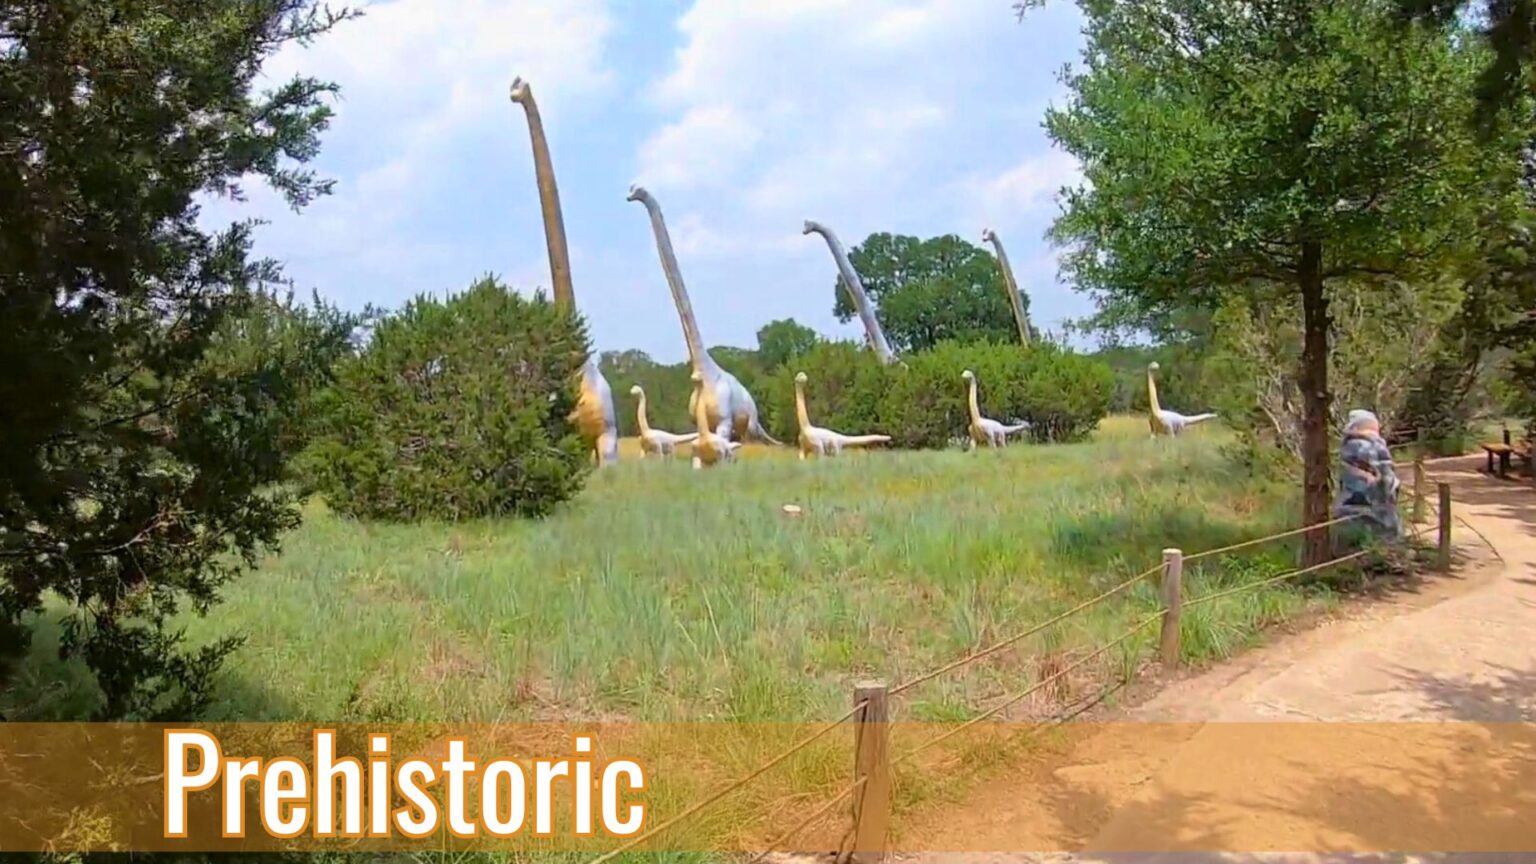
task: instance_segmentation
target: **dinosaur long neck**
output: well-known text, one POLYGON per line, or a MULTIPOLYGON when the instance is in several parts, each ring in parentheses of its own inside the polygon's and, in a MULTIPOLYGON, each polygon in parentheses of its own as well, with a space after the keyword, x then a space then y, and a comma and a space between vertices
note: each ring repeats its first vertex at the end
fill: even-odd
POLYGON ((977 385, 974 377, 968 380, 968 403, 970 418, 973 423, 979 423, 981 416, 979 408, 977 385))
POLYGON ((650 218, 661 263, 673 297, 685 336, 692 366, 696 372, 712 365, 712 360, 704 349, 703 343, 686 288, 683 282, 667 228, 658 204, 647 194, 642 200, 650 218))
POLYGON ((1153 415, 1161 412, 1153 370, 1149 368, 1147 371, 1147 379, 1149 402, 1149 409, 1153 415))
POLYGON ((573 309, 575 304, 569 254, 556 180, 540 114, 530 89, 521 101, 526 115, 532 142, 533 158, 545 230, 554 299, 556 305, 566 309, 573 309))
POLYGON ((799 427, 802 432, 806 431, 811 425, 808 414, 804 393, 804 385, 797 381, 795 384, 795 392, 796 414, 799 427))
POLYGON ((637 422, 639 431, 643 434, 648 434, 651 430, 648 420, 647 411, 647 396, 642 389, 638 395, 637 416, 637 422))
POLYGON ((1000 268, 1004 277, 1013 316, 1023 344, 1027 346, 1031 343, 1028 322, 1014 274, 1002 242, 995 233, 989 232, 988 238, 995 248, 1000 268))
POLYGON ((806 221, 805 226, 806 230, 822 234, 835 260, 843 284, 847 288, 874 350, 885 364, 895 361, 895 355, 884 335, 859 277, 852 265, 841 242, 832 230, 816 222, 806 221))

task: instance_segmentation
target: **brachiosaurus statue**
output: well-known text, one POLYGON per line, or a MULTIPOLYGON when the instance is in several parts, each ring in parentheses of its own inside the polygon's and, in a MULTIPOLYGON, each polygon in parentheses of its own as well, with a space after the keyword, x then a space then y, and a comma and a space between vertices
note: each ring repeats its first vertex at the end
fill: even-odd
POLYGON ((818 222, 805 220, 802 234, 818 233, 823 236, 833 256, 842 281, 848 292, 866 331, 869 342, 882 362, 888 364, 896 361, 897 357, 885 337, 857 273, 853 267, 840 240, 832 230, 818 222))
POLYGON ((694 373, 701 377, 703 386, 690 397, 690 414, 694 409, 694 401, 701 398, 710 428, 722 438, 744 441, 749 437, 775 445, 781 444, 767 434, 760 424, 758 409, 752 396, 736 377, 719 366, 705 348, 659 206, 652 195, 641 186, 632 186, 626 200, 641 202, 648 211, 662 267, 667 280, 680 318, 694 373))
POLYGON ((798 426, 799 456, 803 461, 808 455, 837 456, 846 447, 856 447, 890 442, 892 437, 880 434, 856 436, 845 435, 828 429, 813 426, 809 420, 804 391, 808 376, 800 371, 795 377, 795 398, 798 426))
POLYGON ((690 399, 690 407, 694 417, 697 429, 697 436, 694 443, 692 464, 695 469, 716 465, 721 462, 734 460, 736 451, 743 445, 716 433, 710 424, 705 407, 706 400, 701 397, 706 388, 703 374, 695 370, 690 377, 693 383, 693 395, 690 399))
POLYGON ((655 454, 664 459, 670 459, 678 446, 694 442, 699 437, 697 433, 682 435, 652 428, 648 422, 646 394, 642 387, 636 383, 629 392, 638 398, 637 409, 637 420, 642 454, 642 458, 649 454, 655 454))
MULTIPOLYGON (((545 230, 555 305, 574 314, 575 304, 569 257, 556 181, 540 115, 529 84, 519 77, 512 82, 510 96, 512 101, 521 105, 526 115, 532 143, 534 165, 545 230)), ((590 355, 582 368, 579 401, 569 418, 591 447, 600 466, 618 461, 618 431, 611 387, 590 355)))
POLYGON ((1015 434, 1028 428, 1030 424, 1024 423, 1010 426, 982 416, 979 410, 976 376, 970 369, 963 370, 962 377, 968 384, 970 449, 974 450, 978 445, 998 448, 1006 446, 1008 435, 1015 434))
POLYGON ((1147 378, 1149 401, 1149 421, 1152 437, 1162 434, 1170 436, 1177 436, 1191 426, 1218 417, 1216 413, 1208 413, 1191 416, 1187 416, 1161 408, 1158 399, 1154 373, 1160 368, 1158 363, 1154 361, 1147 367, 1147 378))
POLYGON ((1029 325, 1012 268, 1002 243, 995 232, 990 228, 985 228, 982 232, 983 242, 989 242, 995 247, 998 263, 1003 274, 1013 316, 1023 344, 1027 346, 1031 343, 1029 325))

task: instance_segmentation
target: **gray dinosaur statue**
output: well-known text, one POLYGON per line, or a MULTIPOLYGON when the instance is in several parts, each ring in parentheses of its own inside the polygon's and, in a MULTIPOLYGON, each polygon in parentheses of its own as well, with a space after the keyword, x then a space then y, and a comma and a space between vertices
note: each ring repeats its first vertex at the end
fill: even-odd
POLYGON ((720 437, 744 442, 750 438, 778 446, 780 442, 768 435, 761 425, 757 406, 752 396, 737 378, 719 365, 705 348, 659 205, 646 189, 638 185, 631 188, 626 200, 640 202, 648 211, 662 267, 680 318, 694 374, 700 376, 702 385, 690 398, 690 414, 694 411, 696 401, 701 400, 709 427, 720 437))
POLYGON ((802 234, 818 233, 823 237, 836 263, 842 283, 846 288, 864 326, 869 343, 883 363, 889 364, 897 361, 897 356, 890 346, 876 317, 874 311, 860 279, 839 239, 832 230, 818 222, 805 220, 802 234))
POLYGON ((985 228, 982 232, 983 242, 989 242, 995 247, 998 263, 1003 274, 1012 312, 1022 343, 1027 346, 1031 344, 1029 324, 1012 268, 1001 240, 992 228, 985 228))

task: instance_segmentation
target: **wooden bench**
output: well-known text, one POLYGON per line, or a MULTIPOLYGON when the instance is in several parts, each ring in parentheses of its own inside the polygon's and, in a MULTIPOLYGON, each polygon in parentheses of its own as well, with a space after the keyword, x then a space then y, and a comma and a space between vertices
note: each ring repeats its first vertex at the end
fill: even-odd
POLYGON ((1485 443, 1481 445, 1487 456, 1487 473, 1503 478, 1507 478, 1513 460, 1517 459, 1527 464, 1531 463, 1531 449, 1530 440, 1524 439, 1512 444, 1509 430, 1504 429, 1502 443, 1485 443), (1497 466, 1494 465, 1497 456, 1497 466))

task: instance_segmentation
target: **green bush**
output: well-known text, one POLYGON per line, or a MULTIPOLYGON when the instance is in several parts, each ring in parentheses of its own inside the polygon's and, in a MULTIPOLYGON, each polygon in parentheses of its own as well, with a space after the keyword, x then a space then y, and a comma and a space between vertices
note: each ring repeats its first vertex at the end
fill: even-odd
POLYGON ((1074 441, 1088 435, 1107 412, 1114 384, 1111 369, 1100 361, 1043 343, 1028 347, 1004 344, 943 342, 928 351, 903 356, 901 365, 883 366, 871 352, 844 342, 821 344, 770 377, 761 396, 765 422, 775 435, 793 437, 796 429, 793 396, 793 375, 804 370, 810 379, 807 392, 813 423, 852 434, 879 433, 892 435, 894 446, 912 449, 942 449, 965 435, 968 422, 967 389, 960 373, 969 368, 977 374, 982 414, 1007 423, 1031 422, 1029 438, 1041 443, 1074 441))
POLYGON ((794 441, 798 433, 794 396, 794 376, 803 370, 808 376, 807 393, 808 408, 813 424, 848 434, 896 434, 881 427, 881 407, 884 391, 894 370, 883 365, 875 354, 851 342, 839 341, 818 343, 762 380, 756 395, 765 428, 780 441, 794 441))
POLYGON ((459 519, 500 515, 542 516, 580 491, 589 468, 589 454, 568 418, 578 396, 578 375, 589 348, 582 320, 558 310, 542 296, 526 300, 487 276, 463 293, 443 301, 421 297, 380 321, 366 350, 340 364, 336 385, 325 394, 323 433, 305 455, 305 463, 332 508, 352 516, 398 520, 432 518, 459 519))

